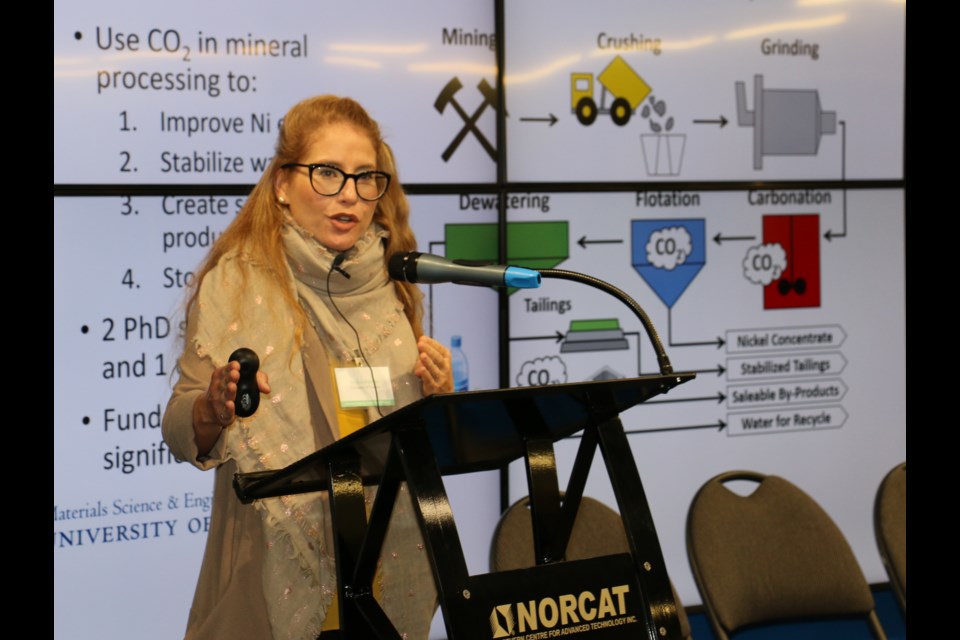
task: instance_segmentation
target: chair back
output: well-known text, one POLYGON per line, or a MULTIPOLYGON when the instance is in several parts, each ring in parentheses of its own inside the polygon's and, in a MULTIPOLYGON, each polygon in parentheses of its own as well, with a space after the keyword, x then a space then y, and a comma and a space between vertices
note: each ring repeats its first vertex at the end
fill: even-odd
POLYGON ((877 492, 874 507, 874 528, 880 555, 890 579, 891 586, 904 613, 906 612, 906 465, 904 461, 888 472, 881 482, 877 492))
POLYGON ((687 545, 689 562, 709 620, 718 639, 727 640, 730 634, 745 626, 839 617, 865 617, 875 637, 886 640, 875 613, 875 603, 868 583, 844 535, 825 511, 804 491, 781 477, 749 471, 732 471, 712 477, 699 489, 689 508, 687 524, 687 545), (752 493, 743 496, 724 485, 733 481, 747 481, 756 485, 752 493))

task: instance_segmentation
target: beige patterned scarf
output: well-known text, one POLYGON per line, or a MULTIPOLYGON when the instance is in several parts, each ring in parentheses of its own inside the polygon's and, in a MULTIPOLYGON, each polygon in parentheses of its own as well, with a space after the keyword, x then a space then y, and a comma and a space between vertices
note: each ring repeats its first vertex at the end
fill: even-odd
MULTIPOLYGON (((229 253, 205 277, 199 296, 200 311, 195 347, 220 367, 237 347, 254 349, 270 382, 271 394, 262 400, 256 415, 236 421, 225 433, 227 454, 243 473, 283 468, 315 452, 317 440, 310 420, 309 401, 301 348, 295 341, 295 320, 271 277, 252 258, 229 253)), ((301 303, 333 361, 352 362, 357 340, 371 366, 389 366, 398 408, 420 397, 422 388, 412 371, 417 352, 415 338, 384 267, 382 240, 387 232, 374 225, 347 254, 341 267, 351 275, 348 279, 335 272, 327 279, 334 255, 291 221, 283 230, 283 242, 291 265, 289 286, 301 303), (357 334, 330 305, 331 296, 357 334)), ((311 493, 255 501, 261 515, 268 547, 264 561, 263 586, 274 638, 316 638, 336 587, 332 542, 328 538, 326 494, 311 493)), ((303 340, 317 339, 310 331, 303 340)))

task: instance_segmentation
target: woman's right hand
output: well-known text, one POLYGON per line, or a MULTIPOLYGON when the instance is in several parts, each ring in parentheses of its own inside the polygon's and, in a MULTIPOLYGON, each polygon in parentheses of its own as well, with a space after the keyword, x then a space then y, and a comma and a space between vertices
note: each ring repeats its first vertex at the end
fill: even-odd
MULTIPOLYGON (((215 368, 211 374, 210 383, 206 392, 196 400, 194 407, 194 424, 195 438, 200 455, 206 455, 217 441, 222 430, 232 424, 236 420, 235 402, 240 374, 240 362, 230 361, 224 366, 215 368)), ((258 370, 256 375, 260 393, 271 393, 267 376, 262 370, 258 370)))
MULTIPOLYGON (((241 366, 238 361, 230 361, 225 366, 215 369, 211 375, 211 380, 206 395, 207 402, 214 421, 224 427, 230 425, 236 417, 236 399, 240 377, 241 366)), ((260 393, 270 393, 270 388, 266 374, 259 368, 256 372, 257 383, 260 393)))
POLYGON ((205 396, 208 410, 206 415, 210 416, 209 422, 215 422, 224 428, 232 423, 235 417, 235 401, 237 390, 237 386, 240 376, 240 364, 236 361, 231 361, 224 366, 216 368, 211 375, 211 380, 205 396))

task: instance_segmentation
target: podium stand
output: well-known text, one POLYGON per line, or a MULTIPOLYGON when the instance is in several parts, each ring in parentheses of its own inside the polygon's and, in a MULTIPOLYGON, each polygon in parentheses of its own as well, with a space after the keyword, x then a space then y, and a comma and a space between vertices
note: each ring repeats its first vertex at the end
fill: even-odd
POLYGON ((695 377, 694 373, 673 373, 616 380, 434 395, 411 404, 281 470, 236 475, 234 485, 241 502, 328 489, 334 533, 342 638, 400 638, 373 595, 372 584, 393 504, 402 480, 407 482, 428 553, 449 640, 538 639, 566 636, 577 638, 648 638, 652 640, 680 640, 680 627, 670 582, 640 477, 618 414, 695 377), (537 566, 525 569, 470 576, 442 478, 447 475, 498 469, 518 459, 525 459, 537 566), (630 553, 567 562, 563 558, 593 459, 600 449, 630 544, 630 553), (580 443, 567 486, 561 495, 554 456, 554 442, 579 433, 580 443), (368 520, 364 503, 363 484, 380 484, 368 520))

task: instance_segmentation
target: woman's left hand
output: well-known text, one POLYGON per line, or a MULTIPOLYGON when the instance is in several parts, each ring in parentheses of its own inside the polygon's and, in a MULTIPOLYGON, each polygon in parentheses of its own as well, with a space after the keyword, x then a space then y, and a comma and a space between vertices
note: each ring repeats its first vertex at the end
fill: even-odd
POLYGON ((445 346, 432 338, 424 335, 420 337, 417 344, 419 355, 413 373, 420 378, 424 395, 428 396, 437 393, 449 393, 453 391, 453 379, 450 352, 445 346))

